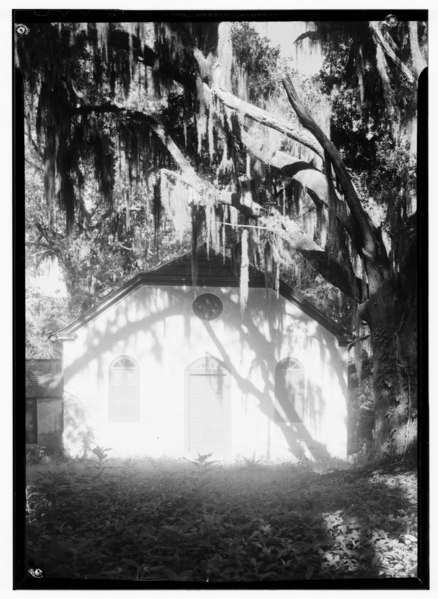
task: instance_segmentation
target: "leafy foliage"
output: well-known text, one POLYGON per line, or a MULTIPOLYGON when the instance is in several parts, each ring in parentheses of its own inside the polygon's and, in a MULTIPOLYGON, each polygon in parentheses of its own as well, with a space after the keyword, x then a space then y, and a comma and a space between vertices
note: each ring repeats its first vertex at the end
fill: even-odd
POLYGON ((395 465, 375 470, 364 468, 331 470, 329 464, 318 473, 303 465, 268 465, 256 461, 227 466, 210 463, 206 455, 195 463, 148 460, 108 463, 107 450, 99 449, 94 463, 76 461, 37 469, 29 467, 27 506, 28 538, 27 560, 30 567, 43 569, 45 578, 113 579, 145 581, 193 581, 205 583, 255 581, 261 582, 315 579, 414 577, 416 570, 416 477, 408 468, 395 465))
MULTIPOLYGON (((390 59, 379 59, 381 51, 379 44, 373 36, 373 29, 365 22, 317 23, 318 35, 326 50, 324 64, 319 77, 324 89, 331 97, 331 139, 341 152, 347 165, 354 171, 352 176, 360 194, 361 200, 376 226, 381 226, 386 234, 385 241, 397 272, 406 250, 400 242, 400 236, 410 235, 412 224, 411 217, 416 211, 416 146, 417 90, 390 59)), ((382 34, 404 64, 414 69, 413 35, 417 37, 420 53, 425 55, 427 44, 427 25, 419 22, 412 32, 408 22, 397 19, 393 14, 379 24, 382 34)))
POLYGON ((26 359, 39 358, 37 359, 50 358, 57 358, 61 357, 61 351, 59 346, 52 343, 48 338, 50 334, 68 324, 71 319, 71 315, 68 309, 68 302, 66 298, 60 297, 55 297, 44 295, 39 291, 31 288, 26 290, 26 359))
MULTIPOLYGON (((111 100, 127 109, 157 116, 172 139, 191 156, 199 172, 211 180, 216 176, 225 185, 229 185, 229 163, 243 186, 246 173, 246 153, 236 146, 225 161, 220 151, 219 130, 216 122, 213 139, 209 141, 201 130, 201 140, 195 99, 175 85, 160 95, 155 87, 145 86, 152 73, 150 68, 134 64, 125 73, 127 55, 108 44, 117 35, 138 35, 129 25, 63 24, 55 28, 42 25, 35 55, 20 45, 18 52, 22 70, 28 73, 26 102, 28 107, 26 221, 27 266, 29 275, 36 273, 46 258, 57 260, 63 272, 69 294, 68 313, 72 319, 89 308, 100 298, 139 272, 147 270, 189 248, 191 241, 187 226, 181 218, 181 195, 188 196, 186 187, 170 187, 167 211, 163 205, 166 201, 165 177, 159 178, 159 168, 172 162, 143 123, 135 123, 135 118, 120 114, 115 122, 113 115, 86 110, 89 104, 99 106, 111 100), (56 123, 52 132, 48 119, 70 119, 68 165, 59 155, 48 157, 50 135, 68 124, 56 123), (37 74, 43 53, 52 52, 56 44, 63 48, 50 68, 47 64, 40 76, 61 81, 54 98, 39 87, 37 74), (55 103, 71 102, 73 114, 53 112, 55 103), (74 198, 62 192, 74 180, 74 198), (69 227, 65 231, 65 214, 69 227)), ((279 50, 271 48, 267 40, 260 37, 248 23, 234 23, 230 34, 234 52, 233 73, 234 86, 253 100, 297 121, 282 91, 280 81, 284 67, 278 64, 279 50), (244 72, 244 82, 237 81, 244 72)), ((286 248, 273 254, 277 274, 281 272, 298 289, 305 290, 309 297, 325 298, 337 320, 340 294, 307 266, 297 253, 286 248)), ((232 214, 234 207, 224 211, 210 202, 210 211, 196 209, 192 218, 198 235, 204 229, 204 240, 216 246, 220 237, 224 249, 234 244, 239 252, 242 229, 217 225, 229 217, 233 225, 248 220, 232 214)), ((276 189, 282 183, 260 164, 252 174, 251 192, 253 199, 270 204, 271 184, 276 189)), ((256 238, 251 235, 251 251, 242 270, 244 279, 249 261, 263 268, 263 244, 280 245, 275 236, 262 234, 256 238)), ((37 335, 45 334, 33 312, 29 309, 32 354, 46 354, 52 351, 37 335)), ((306 104, 317 114, 321 113, 321 95, 315 84, 300 78, 306 104)), ((293 202, 294 193, 283 192, 283 212, 293 202)), ((341 321, 348 325, 348 301, 344 299, 344 312, 341 321)), ((53 318, 53 331, 66 323, 53 318)), ((289 152, 293 145, 283 140, 281 148, 289 152)), ((210 106, 209 120, 218 117, 210 106)), ((48 305, 52 301, 43 297, 40 301, 48 305)))
POLYGON ((80 211, 80 218, 72 224, 66 234, 63 209, 55 204, 49 211, 44 196, 43 170, 38 152, 28 143, 26 147, 26 209, 25 213, 26 273, 30 282, 43 273, 50 262, 54 260, 61 270, 67 288, 68 298, 48 296, 30 284, 27 289, 26 310, 26 338, 28 357, 46 358, 59 351, 47 339, 47 334, 60 329, 93 305, 99 299, 139 272, 152 269, 165 259, 170 259, 190 249, 190 237, 175 238, 173 224, 164 216, 159 216, 157 223, 148 211, 148 203, 153 204, 153 190, 140 184, 132 186, 130 195, 125 191, 130 188, 127 174, 117 172, 114 181, 113 204, 110 210, 100 197, 97 188, 88 177, 83 189, 83 204, 80 211), (161 234, 155 235, 157 228, 161 234))
MULTIPOLYGON (((236 61, 236 72, 234 76, 237 81, 239 77, 244 77, 247 88, 247 99, 256 104, 269 99, 274 93, 279 91, 279 81, 278 64, 280 51, 279 47, 273 48, 267 38, 262 38, 248 22, 232 23, 231 38, 236 61)), ((235 92, 239 92, 243 86, 235 82, 235 92)))

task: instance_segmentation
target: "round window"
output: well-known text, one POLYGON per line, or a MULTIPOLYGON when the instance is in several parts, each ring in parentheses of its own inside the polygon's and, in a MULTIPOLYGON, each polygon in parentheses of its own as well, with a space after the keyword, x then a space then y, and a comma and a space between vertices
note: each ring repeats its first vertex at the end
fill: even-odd
POLYGON ((193 305, 193 309, 195 314, 201 319, 210 321, 220 316, 223 309, 223 305, 220 299, 216 296, 212 294, 207 293, 199 296, 194 300, 193 305))

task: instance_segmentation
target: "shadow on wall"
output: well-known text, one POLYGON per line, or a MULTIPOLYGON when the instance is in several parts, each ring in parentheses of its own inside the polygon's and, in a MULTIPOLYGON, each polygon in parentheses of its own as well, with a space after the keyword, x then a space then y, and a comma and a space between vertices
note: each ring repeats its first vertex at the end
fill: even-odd
MULTIPOLYGON (((326 446, 316 441, 304 424, 297 422, 298 416, 284 396, 278 399, 283 409, 283 417, 278 417, 274 408, 272 399, 275 394, 275 386, 272 379, 272 374, 276 368, 271 353, 269 359, 263 359, 263 353, 256 353, 256 360, 264 376, 264 388, 259 390, 248 378, 242 377, 234 366, 228 354, 209 323, 205 321, 204 325, 222 358, 224 365, 229 369, 243 394, 253 396, 257 399, 260 410, 279 427, 287 443, 289 451, 296 459, 309 458, 318 459, 331 457, 326 446)), ((311 393, 306 395, 306 403, 313 406, 321 395, 321 389, 317 387, 311 388, 311 393)), ((247 334, 243 333, 244 338, 248 341, 252 333, 261 336, 268 346, 269 344, 256 328, 250 327, 247 334)), ((268 456, 271 448, 267 447, 268 456)), ((248 326, 248 319, 244 322, 248 326)), ((313 407, 313 414, 317 413, 313 407)), ((240 310, 238 305, 235 310, 240 310)))
MULTIPOLYGON (((304 424, 301 416, 294 408, 286 394, 282 395, 277 393, 276 396, 283 414, 280 414, 278 410, 275 411, 275 417, 282 432, 288 443, 291 453, 299 459, 307 459, 310 457, 316 460, 326 459, 330 457, 326 445, 316 440, 304 424)), ((320 421, 324 413, 325 405, 320 387, 316 385, 308 384, 305 397, 306 403, 306 419, 314 430, 320 428, 320 421)))
MULTIPOLYGON (((225 330, 238 330, 241 337, 242 353, 248 346, 254 351, 250 372, 257 370, 261 373, 262 384, 258 386, 251 381, 249 376, 243 376, 236 368, 226 349, 226 339, 220 340, 210 322, 202 321, 224 365, 231 373, 243 395, 252 395, 257 399, 259 408, 282 432, 290 452, 297 459, 305 457, 317 459, 330 457, 325 445, 317 441, 311 431, 318 430, 318 422, 325 409, 322 390, 317 384, 307 384, 306 395, 307 427, 300 420, 300 416, 284 395, 277 394, 282 413, 282 418, 274 411, 276 357, 271 350, 284 336, 283 319, 279 317, 277 309, 270 310, 269 302, 262 302, 259 297, 254 306, 249 304, 242 319, 236 289, 220 292, 227 305, 227 318, 224 322, 225 330)), ((161 362, 165 343, 171 333, 165 326, 169 326, 168 319, 179 314, 184 314, 184 333, 186 340, 190 339, 192 316, 191 308, 195 293, 194 289, 166 287, 165 301, 159 302, 154 294, 143 294, 135 293, 129 296, 129 306, 122 301, 110 315, 104 330, 93 327, 87 335, 87 350, 66 368, 64 374, 66 382, 83 369, 92 359, 97 361, 98 377, 104 378, 107 361, 104 354, 142 330, 153 336, 152 351, 157 362, 161 362), (153 327, 158 324, 163 327, 165 334, 158 333, 153 327), (137 319, 131 315, 139 313, 147 315, 137 319)), ((86 413, 75 403, 74 396, 66 397, 65 422, 64 434, 70 445, 82 448, 92 441, 92 432, 87 424, 86 413)), ((330 363, 338 375, 342 390, 346 394, 346 384, 342 374, 343 364, 331 335, 322 331, 317 326, 319 343, 325 347, 321 351, 328 352, 330 363)), ((298 316, 291 339, 292 347, 294 339, 306 334, 307 320, 298 316)), ((269 458, 269 446, 266 454, 269 458)))
POLYGON ((80 405, 81 401, 74 395, 64 391, 64 400, 65 404, 64 411, 64 428, 63 437, 64 445, 68 446, 73 453, 79 457, 85 457, 88 450, 94 446, 93 440, 94 436, 92 430, 88 424, 85 411, 80 405))

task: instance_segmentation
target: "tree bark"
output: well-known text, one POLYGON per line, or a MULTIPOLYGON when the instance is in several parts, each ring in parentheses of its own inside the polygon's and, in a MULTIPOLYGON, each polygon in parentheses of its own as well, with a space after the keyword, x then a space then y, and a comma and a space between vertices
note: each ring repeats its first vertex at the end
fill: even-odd
POLYGON ((404 74, 410 83, 414 83, 415 79, 414 75, 410 70, 398 57, 393 49, 389 43, 385 39, 380 29, 378 22, 370 21, 370 26, 373 32, 373 34, 378 44, 380 44, 385 53, 391 58, 396 65, 404 74))
POLYGON ((418 78, 423 70, 427 67, 427 62, 421 51, 418 39, 418 21, 409 21, 409 33, 411 49, 412 58, 412 62, 415 73, 418 78))
POLYGON ((293 127, 286 121, 269 113, 266 111, 240 99, 230 93, 218 88, 211 89, 204 83, 204 88, 206 93, 210 93, 220 101, 225 106, 265 126, 273 129, 309 148, 319 156, 322 157, 321 147, 312 140, 309 136, 293 127))
POLYGON ((341 156, 334 145, 308 112, 297 93, 290 77, 286 76, 283 83, 290 102, 303 126, 311 132, 319 142, 329 158, 337 175, 352 216, 356 224, 358 238, 351 238, 358 252, 364 256, 368 262, 374 266, 372 275, 373 281, 377 286, 389 276, 389 264, 384 245, 369 216, 363 208, 341 156))
POLYGON ((393 284, 388 281, 366 304, 365 316, 370 328, 373 357, 373 386, 375 402, 374 414, 375 420, 372 454, 376 459, 391 455, 401 456, 414 448, 417 435, 417 337, 416 303, 401 300, 393 284))

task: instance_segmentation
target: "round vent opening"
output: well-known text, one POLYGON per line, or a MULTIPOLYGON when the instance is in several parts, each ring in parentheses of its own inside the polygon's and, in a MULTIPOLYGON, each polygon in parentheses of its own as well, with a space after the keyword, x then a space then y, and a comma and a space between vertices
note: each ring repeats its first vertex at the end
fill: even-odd
POLYGON ((199 296, 194 300, 193 305, 193 310, 196 315, 200 318, 204 320, 210 321, 216 319, 222 313, 223 307, 222 301, 216 296, 212 294, 207 293, 199 296))

